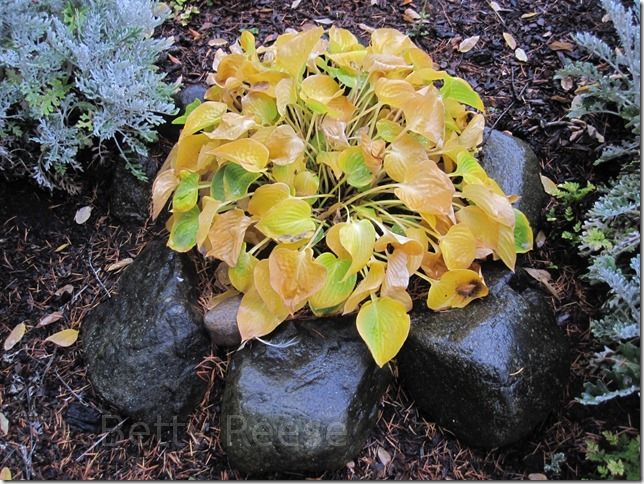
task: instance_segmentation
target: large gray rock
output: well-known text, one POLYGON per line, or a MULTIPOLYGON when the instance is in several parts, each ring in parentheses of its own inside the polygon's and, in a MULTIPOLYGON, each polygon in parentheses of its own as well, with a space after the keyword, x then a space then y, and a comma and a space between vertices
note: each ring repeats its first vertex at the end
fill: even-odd
POLYGON ((557 405, 569 373, 568 341, 554 322, 550 304, 539 291, 521 284, 521 279, 502 268, 483 271, 491 290, 488 296, 463 308, 439 313, 426 310, 413 311, 410 335, 398 357, 399 373, 405 387, 419 408, 426 416, 452 432, 463 441, 472 446, 491 448, 516 442, 529 434, 557 405))
POLYGON ((84 322, 82 339, 89 377, 96 392, 101 398, 135 421, 154 423, 159 419, 163 422, 171 422, 174 415, 183 421, 204 395, 205 382, 196 376, 196 366, 209 352, 210 346, 200 312, 194 304, 198 300, 195 291, 196 272, 188 256, 168 250, 162 241, 152 241, 124 272, 120 281, 117 294, 92 311, 84 322))
POLYGON ((274 334, 270 342, 283 342, 295 337, 298 343, 284 348, 272 347, 256 342, 235 354, 230 365, 223 399, 222 418, 222 442, 232 465, 241 471, 253 475, 261 475, 271 472, 319 472, 340 468, 355 457, 362 447, 375 423, 379 402, 391 377, 388 369, 378 369, 356 330, 353 318, 336 318, 302 322, 286 322, 274 334))
POLYGON ((481 156, 481 163, 490 177, 494 179, 507 195, 516 194, 522 198, 513 206, 525 213, 533 228, 540 226, 541 212, 547 200, 540 178, 540 166, 536 155, 527 143, 517 138, 496 130, 486 130, 485 134, 486 140, 482 147, 481 156))

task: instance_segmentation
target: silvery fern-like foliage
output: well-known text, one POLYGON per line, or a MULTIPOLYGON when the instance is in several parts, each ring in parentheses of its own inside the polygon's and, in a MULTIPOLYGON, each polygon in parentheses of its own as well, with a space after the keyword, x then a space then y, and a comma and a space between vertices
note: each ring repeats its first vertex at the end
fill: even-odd
POLYGON ((640 370, 639 349, 641 307, 640 294, 640 213, 641 209, 639 160, 640 126, 640 8, 638 3, 627 9, 620 0, 602 0, 602 5, 613 23, 620 42, 619 48, 613 48, 593 34, 581 33, 574 36, 577 43, 591 53, 605 66, 601 69, 591 62, 577 62, 569 64, 557 73, 558 78, 570 77, 578 79, 587 89, 574 99, 568 116, 577 118, 590 114, 610 114, 620 116, 630 131, 619 144, 606 147, 596 163, 627 161, 622 164, 620 175, 599 190, 603 193, 586 215, 581 238, 580 253, 592 259, 586 276, 592 284, 606 285, 609 289, 602 310, 603 316, 591 323, 592 333, 605 347, 590 360, 590 367, 596 377, 595 382, 586 382, 584 392, 579 401, 585 404, 598 404, 616 397, 626 396, 639 391, 640 370))
POLYGON ((170 12, 151 0, 5 0, 0 3, 0 170, 10 174, 28 174, 46 188, 60 188, 72 192, 78 189, 78 176, 90 160, 80 158, 84 148, 112 145, 128 163, 139 154, 146 154, 146 144, 156 139, 155 127, 164 121, 163 115, 175 113, 171 97, 177 86, 164 83, 164 76, 154 64, 161 53, 170 46, 171 40, 154 38, 152 34, 170 12))

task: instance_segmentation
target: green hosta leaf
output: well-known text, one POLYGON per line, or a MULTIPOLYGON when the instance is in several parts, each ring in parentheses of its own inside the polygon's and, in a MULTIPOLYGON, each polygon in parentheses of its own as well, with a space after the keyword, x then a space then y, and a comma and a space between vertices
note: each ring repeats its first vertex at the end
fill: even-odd
POLYGON ((458 168, 447 176, 454 177, 461 176, 464 182, 469 184, 474 183, 483 183, 488 177, 485 171, 475 158, 468 151, 463 151, 458 153, 456 162, 458 168))
POLYGON ((515 216, 514 238, 516 253, 525 253, 533 249, 533 233, 528 220, 524 213, 514 208, 515 216))
POLYGON ((226 104, 217 102, 207 101, 195 107, 186 119, 185 124, 180 136, 181 138, 205 129, 213 127, 219 121, 221 117, 228 109, 226 104))
POLYGON ((326 252, 317 257, 315 261, 327 268, 327 276, 324 287, 308 299, 312 312, 318 316, 328 315, 333 313, 340 309, 342 304, 349 296, 352 292, 355 286, 357 278, 357 274, 345 278, 347 271, 351 265, 351 261, 339 259, 332 253, 326 252))
POLYGON ((393 142, 398 136, 402 130, 402 126, 392 121, 385 119, 381 119, 376 122, 377 135, 384 140, 388 142, 393 142))
POLYGON ((447 99, 453 99, 467 105, 479 110, 480 111, 484 111, 484 106, 479 96, 465 80, 458 78, 448 76, 447 75, 443 81, 443 85, 440 90, 443 97, 447 99))
POLYGON ((174 222, 171 229, 168 244, 170 248, 178 252, 186 252, 193 248, 196 244, 196 240, 199 223, 199 208, 195 205, 191 210, 175 214, 174 222))
POLYGON ((211 196, 217 200, 226 201, 236 200, 245 196, 248 192, 249 186, 259 178, 261 174, 247 171, 241 166, 233 163, 225 165, 216 172, 212 180, 211 187, 211 196))
POLYGON ((174 119, 172 122, 173 125, 184 125, 187 119, 191 112, 201 104, 201 99, 197 98, 186 106, 184 114, 174 119))
POLYGON ((353 147, 344 150, 340 156, 338 163, 343 172, 347 175, 347 183, 352 186, 359 188, 365 187, 371 183, 373 179, 373 175, 366 164, 361 149, 357 147, 353 147))
POLYGON ((253 281, 253 271, 259 260, 247 252, 245 242, 243 245, 235 266, 228 269, 228 276, 234 288, 241 292, 247 292, 252 287, 253 281))
POLYGON ((356 320, 358 332, 369 348, 376 363, 381 367, 394 357, 399 351, 407 338, 410 327, 410 318, 403 303, 389 297, 376 297, 362 305, 356 320))
POLYGON ((185 170, 180 173, 180 181, 175 191, 173 199, 173 212, 185 212, 193 208, 196 204, 198 199, 199 181, 200 177, 198 173, 185 170))

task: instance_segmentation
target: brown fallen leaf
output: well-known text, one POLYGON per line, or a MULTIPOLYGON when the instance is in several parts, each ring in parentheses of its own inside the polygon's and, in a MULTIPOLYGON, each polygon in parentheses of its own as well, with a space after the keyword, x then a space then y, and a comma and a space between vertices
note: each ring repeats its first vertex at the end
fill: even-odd
POLYGON ((510 49, 515 50, 517 46, 517 43, 513 36, 509 33, 505 32, 502 34, 506 43, 510 49))
POLYGON ((480 36, 473 36, 467 38, 460 42, 459 46, 458 47, 458 51, 464 53, 469 52, 477 43, 480 38, 480 36))
POLYGON ((23 337, 26 331, 26 325, 23 323, 19 323, 21 324, 16 325, 7 337, 4 342, 4 350, 8 351, 14 347, 23 337))
POLYGON ((57 290, 54 294, 55 296, 60 297, 64 295, 65 294, 72 294, 74 289, 73 285, 69 284, 67 284, 57 290))
POLYGON ((420 14, 413 9, 411 8, 407 8, 403 13, 403 19, 408 22, 412 23, 422 18, 420 14))
POLYGON ((531 480, 548 480, 548 479, 544 474, 540 473, 532 473, 528 475, 528 479, 531 480))
POLYGON ((55 251, 56 253, 60 252, 66 248, 70 246, 70 244, 68 243, 64 243, 56 248, 55 251))
POLYGON ((523 19, 526 19, 531 18, 538 15, 538 13, 533 11, 533 12, 526 13, 521 15, 522 20, 523 19))
POLYGON ((0 413, 0 432, 3 436, 8 434, 9 426, 9 422, 5 415, 1 412, 0 413))
POLYGON ((551 179, 544 175, 540 175, 541 182, 546 193, 552 196, 557 196, 555 195, 559 194, 559 190, 555 182, 551 180, 551 179))
POLYGON ((555 298, 559 299, 559 292, 553 287, 551 283, 552 277, 548 271, 540 269, 529 268, 525 268, 525 271, 532 277, 543 285, 555 298))
POLYGON ((75 343, 78 337, 78 330, 70 329, 65 329, 54 334, 50 336, 43 341, 47 342, 51 342, 59 346, 64 347, 68 347, 75 343))
POLYGON ((10 469, 7 467, 3 467, 0 471, 0 480, 4 481, 8 481, 12 480, 12 475, 10 469))
POLYGON ((46 326, 58 321, 63 318, 63 313, 60 311, 56 311, 54 312, 49 314, 43 317, 36 326, 36 328, 38 328, 46 326))
POLYGON ((387 451, 382 447, 378 447, 377 454, 379 459, 384 466, 386 466, 390 463, 392 459, 391 456, 388 451, 387 451))
POLYGON ((133 262, 133 258, 126 258, 121 260, 120 260, 110 265, 106 268, 106 271, 110 272, 118 270, 124 267, 125 267, 133 262))
POLYGON ((170 54, 168 54, 168 58, 172 63, 176 65, 180 65, 182 64, 180 60, 174 56, 170 54))
POLYGON ((537 234, 535 238, 535 244, 537 248, 541 248, 544 244, 546 240, 546 235, 541 229, 537 234))
POLYGON ((551 50, 556 51, 561 51, 563 50, 568 51, 572 51, 574 48, 574 44, 564 41, 554 41, 547 45, 551 50))
POLYGON ((92 212, 92 207, 90 206, 85 206, 77 210, 74 217, 75 222, 80 225, 80 224, 84 224, 90 217, 92 212))
POLYGON ((527 62, 528 60, 528 58, 526 52, 521 48, 517 48, 515 51, 515 56, 519 61, 523 62, 527 62))
POLYGON ((319 24, 326 25, 331 25, 335 22, 331 19, 327 18, 321 18, 319 19, 314 19, 315 22, 319 24))
POLYGON ((359 23, 358 26, 360 29, 368 33, 373 33, 375 29, 375 28, 369 26, 363 23, 359 23))
POLYGON ((220 47, 224 46, 228 44, 228 40, 221 38, 214 38, 208 41, 208 46, 213 47, 220 47))

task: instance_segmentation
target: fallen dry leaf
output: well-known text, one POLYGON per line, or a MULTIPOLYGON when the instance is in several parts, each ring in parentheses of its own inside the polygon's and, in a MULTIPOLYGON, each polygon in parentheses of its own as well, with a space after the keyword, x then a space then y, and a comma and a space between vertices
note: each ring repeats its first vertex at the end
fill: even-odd
POLYGON ((7 467, 3 467, 0 471, 0 480, 4 481, 8 481, 12 480, 12 475, 10 469, 7 467))
POLYGON ((495 1, 491 1, 489 5, 495 12, 499 12, 501 9, 500 5, 495 1))
POLYGON ((517 44, 515 39, 514 38, 510 33, 505 32, 502 34, 506 43, 510 48, 510 49, 514 50, 517 48, 517 44))
POLYGON ((554 41, 547 45, 551 50, 555 51, 559 51, 563 50, 568 51, 572 51, 574 48, 574 44, 564 41, 554 41))
POLYGON ((540 473, 532 473, 528 475, 528 479, 531 480, 548 480, 548 479, 544 474, 540 473))
POLYGON ((391 461, 391 455, 382 447, 378 447, 377 454, 379 459, 384 466, 387 466, 391 461))
POLYGON ((43 317, 36 326, 38 328, 46 326, 58 321, 63 318, 63 313, 60 311, 56 311, 54 312, 49 314, 43 317))
POLYGON ((541 229, 537 234, 535 238, 535 244, 537 248, 541 248, 544 244, 546 240, 546 235, 541 229))
POLYGON ((412 8, 408 8, 404 11, 403 15, 403 19, 408 22, 412 23, 422 18, 420 14, 413 9, 412 8))
POLYGON ((471 50, 477 43, 480 38, 480 36, 473 36, 465 39, 459 44, 458 49, 459 52, 465 53, 471 50))
POLYGON ((525 271, 532 277, 543 285, 555 298, 559 299, 559 294, 557 290, 553 287, 551 283, 552 277, 548 271, 540 269, 529 268, 525 268, 525 271))
POLYGON ((515 56, 519 61, 523 62, 527 62, 528 60, 528 58, 526 52, 521 48, 517 48, 515 51, 515 56))
POLYGON ((335 22, 334 21, 328 18, 321 18, 319 19, 314 19, 315 22, 319 24, 326 25, 331 25, 335 22))
POLYGON ((300 4, 302 0, 294 0, 291 4, 291 9, 296 9, 300 4))
POLYGON ((68 243, 64 243, 56 248, 55 251, 56 253, 60 252, 66 248, 70 246, 70 244, 68 243))
POLYGON ((90 218, 92 211, 92 207, 90 206, 86 206, 77 210, 74 219, 77 224, 83 224, 90 218))
POLYGON ((521 15, 522 20, 523 19, 526 19, 531 18, 538 15, 538 13, 533 11, 533 12, 526 13, 521 15))
POLYGON ((4 345, 4 350, 8 351, 14 347, 23 337, 26 331, 26 325, 23 323, 19 323, 21 324, 16 325, 10 333, 5 340, 4 345))
POLYGON ((170 54, 168 54, 168 58, 172 63, 176 65, 180 65, 182 64, 180 60, 174 56, 170 54))
POLYGON ((133 262, 133 258, 126 258, 121 260, 120 260, 110 265, 106 268, 106 271, 110 272, 115 271, 124 267, 125 267, 133 262))
POLYGON ((555 196, 559 193, 559 190, 555 182, 551 180, 551 179, 544 175, 540 175, 541 182, 543 186, 544 190, 548 195, 555 196))
POLYGON ((45 339, 45 342, 51 342, 59 346, 64 347, 68 347, 75 343, 78 337, 78 330, 70 329, 65 329, 54 334, 45 339))
POLYGON ((569 91, 574 87, 572 78, 568 76, 566 77, 565 77, 560 80, 560 84, 563 90, 565 91, 569 91))
POLYGON ((224 46, 228 44, 228 40, 221 38, 215 38, 208 41, 208 46, 213 47, 220 47, 224 46))
POLYGON ((9 422, 5 415, 1 412, 0 413, 0 434, 1 432, 3 436, 8 434, 9 426, 9 422))
POLYGON ((65 294, 72 294, 74 288, 72 284, 68 284, 58 289, 54 294, 55 296, 60 297, 65 294))
POLYGON ((358 26, 359 28, 368 33, 373 33, 375 29, 363 23, 359 23, 358 26))

